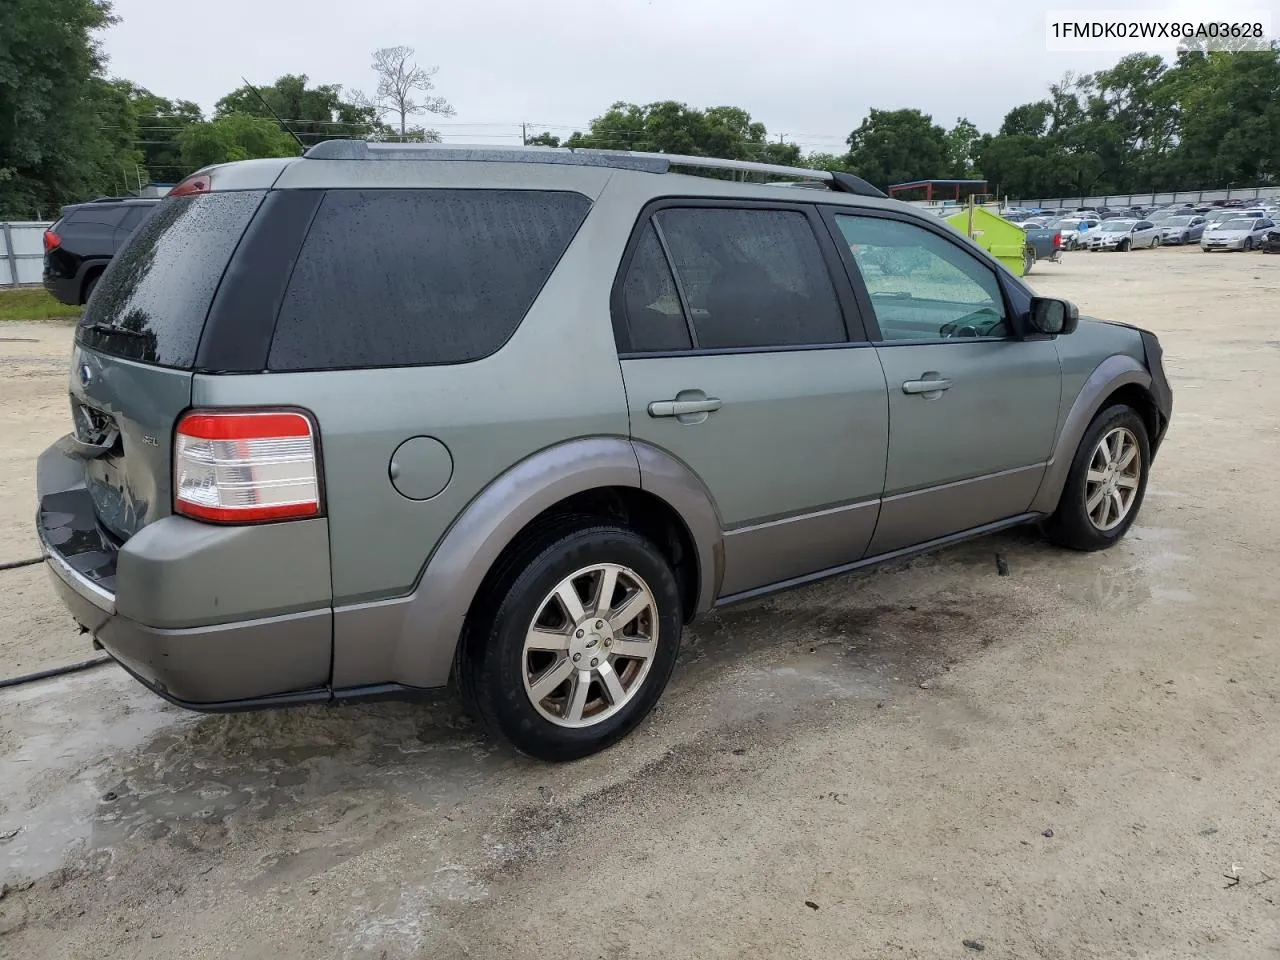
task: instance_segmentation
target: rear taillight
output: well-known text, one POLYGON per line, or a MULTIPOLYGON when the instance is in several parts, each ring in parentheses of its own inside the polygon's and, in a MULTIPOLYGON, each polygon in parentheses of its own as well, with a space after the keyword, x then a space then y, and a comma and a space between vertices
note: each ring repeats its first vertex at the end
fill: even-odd
POLYGON ((1062 242, 1061 232, 1055 232, 1053 238, 1053 246, 1060 249, 1062 242))
POLYGON ((311 419, 300 413, 288 411, 239 412, 194 412, 182 417, 177 427, 173 452, 175 513, 195 519, 224 523, 252 523, 318 516, 322 510, 316 438, 311 419))
POLYGON ((46 253, 50 252, 59 247, 62 241, 60 236, 52 230, 46 230, 43 235, 43 239, 44 249, 46 253))

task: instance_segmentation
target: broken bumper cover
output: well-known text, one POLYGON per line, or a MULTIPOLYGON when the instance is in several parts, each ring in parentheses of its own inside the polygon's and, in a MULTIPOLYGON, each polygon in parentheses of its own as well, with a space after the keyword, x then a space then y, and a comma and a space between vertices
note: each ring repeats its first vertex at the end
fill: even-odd
MULTIPOLYGON (((37 483, 40 500, 36 518, 37 531, 56 593, 76 621, 128 672, 159 695, 184 707, 203 710, 243 709, 260 699, 312 698, 317 691, 327 694, 332 624, 330 608, 203 626, 168 628, 148 625, 119 613, 117 565, 130 544, 118 545, 98 526, 90 493, 75 478, 80 467, 55 445, 40 458, 37 483)), ((187 536, 199 526, 184 522, 169 537, 187 536)), ((164 589, 164 585, 149 584, 145 589, 164 589)))

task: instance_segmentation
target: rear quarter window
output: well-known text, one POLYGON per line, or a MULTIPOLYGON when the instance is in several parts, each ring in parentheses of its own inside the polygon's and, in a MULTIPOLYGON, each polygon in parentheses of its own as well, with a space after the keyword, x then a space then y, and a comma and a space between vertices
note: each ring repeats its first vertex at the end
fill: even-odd
POLYGON ((274 371, 453 364, 481 359, 497 351, 514 333, 586 216, 591 202, 579 193, 535 190, 359 189, 328 191, 302 246, 282 303, 267 364, 274 371))
POLYGON ((87 347, 126 359, 190 370, 213 296, 234 250, 265 194, 262 190, 205 194, 164 200, 131 236, 108 265, 80 322, 76 338, 87 347))

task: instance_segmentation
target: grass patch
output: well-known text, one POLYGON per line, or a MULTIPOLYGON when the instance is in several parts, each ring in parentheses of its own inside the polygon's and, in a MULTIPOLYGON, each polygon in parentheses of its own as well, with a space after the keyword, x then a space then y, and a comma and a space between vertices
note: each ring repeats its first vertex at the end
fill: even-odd
POLYGON ((79 317, 81 311, 79 307, 65 305, 57 300, 42 287, 34 288, 0 289, 0 320, 29 321, 79 317))

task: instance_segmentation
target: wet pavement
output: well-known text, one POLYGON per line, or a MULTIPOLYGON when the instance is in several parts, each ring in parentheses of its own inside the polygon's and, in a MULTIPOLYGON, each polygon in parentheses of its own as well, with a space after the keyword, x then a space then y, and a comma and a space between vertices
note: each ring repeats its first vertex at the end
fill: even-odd
MULTIPOLYGON (((69 859, 91 863, 133 845, 165 842, 190 851, 215 848, 230 835, 260 834, 282 826, 304 838, 296 849, 264 853, 259 865, 269 878, 314 872, 366 848, 397 826, 461 815, 481 820, 502 808, 502 797, 530 787, 555 791, 560 769, 530 762, 482 736, 447 690, 427 698, 301 707, 239 714, 201 715, 171 706, 112 665, 0 692, 0 780, 6 787, 0 813, 0 836, 19 831, 1 846, 0 883, 44 876, 69 859)), ((1050 549, 1033 530, 1014 531, 858 577, 849 577, 720 612, 688 631, 676 675, 657 713, 634 737, 682 741, 737 725, 786 726, 797 714, 836 701, 879 703, 950 669, 952 663, 1015 636, 1022 600, 1006 595, 998 612, 982 612, 1001 583, 996 553, 1022 577, 1085 560, 1050 549), (931 578, 937 582, 916 604, 905 601, 931 578)), ((1196 600, 1194 594, 1173 584, 1186 557, 1175 530, 1135 527, 1126 543, 1083 579, 1064 576, 1059 592, 1068 599, 1106 607, 1196 600)), ((615 768, 618 750, 573 766, 577 771, 615 768)))

